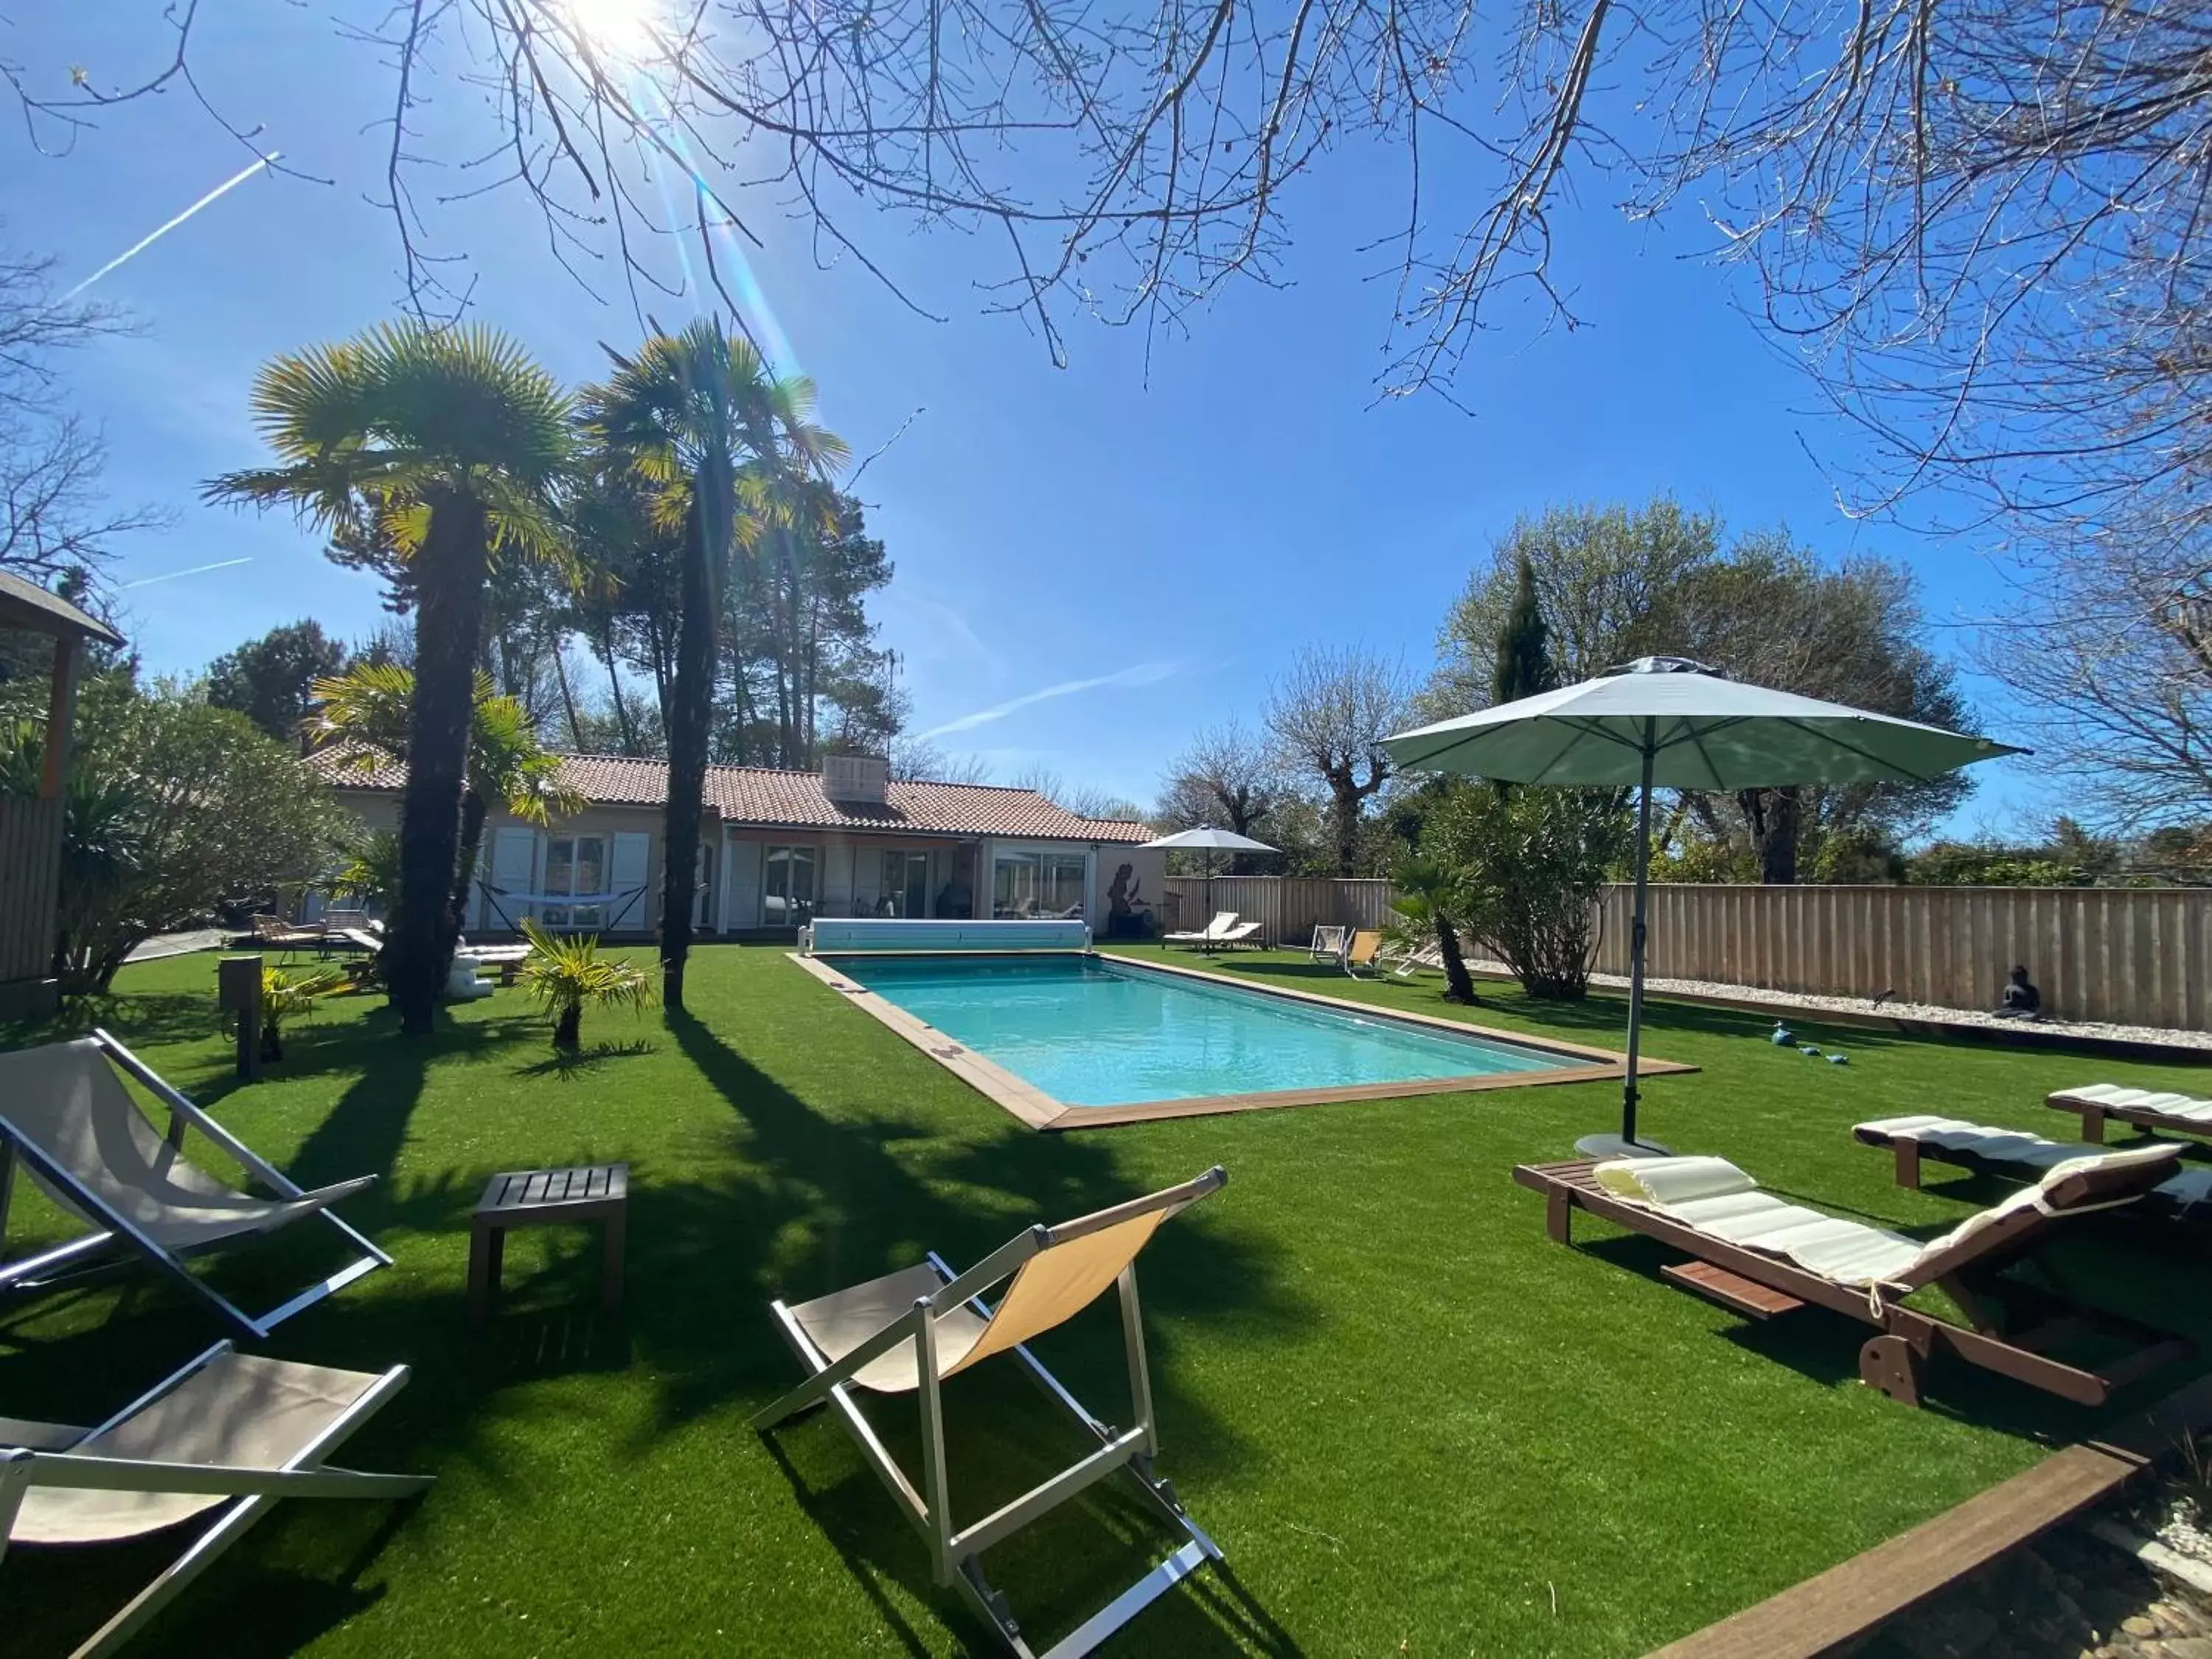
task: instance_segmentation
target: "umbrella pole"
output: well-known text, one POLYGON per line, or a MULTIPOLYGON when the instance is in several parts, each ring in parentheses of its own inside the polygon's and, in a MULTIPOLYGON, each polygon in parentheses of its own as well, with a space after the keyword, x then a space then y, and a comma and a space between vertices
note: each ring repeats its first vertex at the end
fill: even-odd
POLYGON ((1212 884, 1213 875, 1212 866, 1212 850, 1209 847, 1205 853, 1205 880, 1206 906, 1209 920, 1204 926, 1205 938, 1202 943, 1202 952, 1210 957, 1212 953, 1212 884))
POLYGON ((1623 1102, 1622 1139, 1632 1146, 1637 1140, 1638 1068, 1646 957, 1648 884, 1652 782, 1656 757, 1652 721, 1647 720, 1637 828, 1628 1031, 1623 1102))

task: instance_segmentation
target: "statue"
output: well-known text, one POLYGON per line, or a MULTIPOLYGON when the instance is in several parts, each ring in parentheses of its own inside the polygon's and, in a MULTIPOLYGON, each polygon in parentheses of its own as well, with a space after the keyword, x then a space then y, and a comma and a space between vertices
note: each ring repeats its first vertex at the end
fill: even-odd
POLYGON ((1139 913, 1150 911, 1150 903, 1141 897, 1131 863, 1121 863, 1109 887, 1106 935, 1109 938, 1143 938, 1151 933, 1150 915, 1139 913))

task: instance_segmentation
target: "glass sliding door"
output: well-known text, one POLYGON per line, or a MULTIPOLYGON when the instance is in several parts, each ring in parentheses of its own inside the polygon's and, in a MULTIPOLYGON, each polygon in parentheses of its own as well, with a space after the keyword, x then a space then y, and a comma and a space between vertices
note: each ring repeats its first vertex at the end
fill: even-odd
POLYGON ((1002 849, 994 856, 993 914, 994 919, 1079 918, 1084 915, 1086 860, 1084 854, 1002 849))
MULTIPOLYGON (((544 893, 549 896, 596 896, 606 891, 606 837, 598 835, 555 835, 548 837, 544 893)), ((599 929, 604 923, 604 905, 597 903, 574 904, 547 902, 539 907, 538 922, 549 930, 599 929)))
POLYGON ((925 917, 928 913, 929 884, 929 855, 924 852, 896 850, 884 854, 883 878, 878 905, 879 915, 910 919, 925 917))
POLYGON ((795 927, 808 924, 813 918, 817 900, 817 850, 813 846, 769 845, 765 848, 763 857, 761 925, 765 927, 795 927))

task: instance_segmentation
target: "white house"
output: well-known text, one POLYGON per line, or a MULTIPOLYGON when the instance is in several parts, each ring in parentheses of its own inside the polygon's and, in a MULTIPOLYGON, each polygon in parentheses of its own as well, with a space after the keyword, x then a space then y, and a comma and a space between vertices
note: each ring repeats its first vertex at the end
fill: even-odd
MULTIPOLYGON (((793 930, 816 916, 1083 916, 1102 939, 1149 915, 1164 878, 1164 854, 1139 847, 1152 833, 1140 823, 1079 818, 1028 788, 890 780, 881 759, 832 756, 817 772, 717 765, 707 769, 697 926, 722 937, 793 930)), ((589 804, 584 811, 543 830, 494 811, 487 824, 477 888, 466 924, 472 934, 510 932, 525 915, 548 927, 641 935, 658 928, 667 768, 660 759, 564 754, 562 780, 589 804)), ((387 764, 364 775, 327 750, 308 759, 368 828, 395 828, 404 769, 387 764)))

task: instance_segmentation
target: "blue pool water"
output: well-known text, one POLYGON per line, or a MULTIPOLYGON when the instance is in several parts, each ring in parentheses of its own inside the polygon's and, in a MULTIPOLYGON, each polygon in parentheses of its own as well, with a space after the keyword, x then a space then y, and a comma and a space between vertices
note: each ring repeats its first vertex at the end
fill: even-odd
POLYGON ((1306 1005, 1228 985, 1212 985, 1091 957, 839 957, 838 970, 1066 1105, 1098 1107, 1211 1096, 1544 1071, 1588 1062, 1492 1040, 1431 1031, 1413 1024, 1306 1005))

